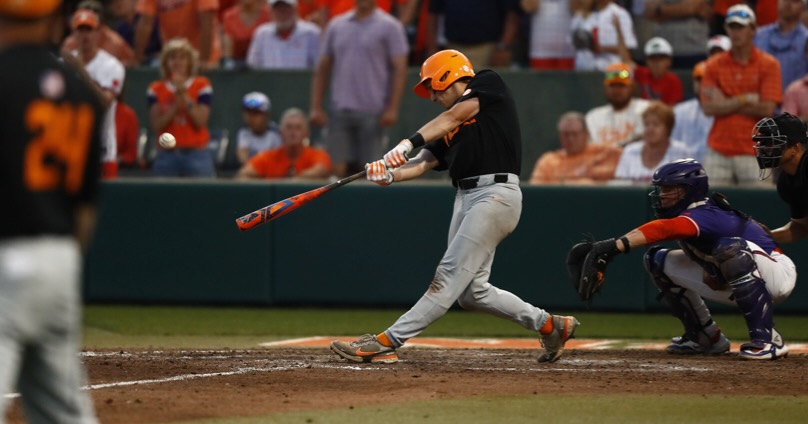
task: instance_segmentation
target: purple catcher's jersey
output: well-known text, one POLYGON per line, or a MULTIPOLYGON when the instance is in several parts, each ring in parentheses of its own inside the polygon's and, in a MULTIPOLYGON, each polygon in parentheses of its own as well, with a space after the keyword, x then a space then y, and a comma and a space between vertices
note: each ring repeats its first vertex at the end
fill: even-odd
POLYGON ((706 261, 714 263, 711 259, 712 253, 720 239, 728 237, 739 237, 756 244, 769 255, 779 247, 765 230, 753 220, 742 216, 731 210, 720 209, 712 200, 707 200, 701 205, 683 212, 680 216, 687 218, 694 222, 698 229, 698 236, 687 239, 680 240, 679 245, 690 257, 695 259, 702 264, 706 261))

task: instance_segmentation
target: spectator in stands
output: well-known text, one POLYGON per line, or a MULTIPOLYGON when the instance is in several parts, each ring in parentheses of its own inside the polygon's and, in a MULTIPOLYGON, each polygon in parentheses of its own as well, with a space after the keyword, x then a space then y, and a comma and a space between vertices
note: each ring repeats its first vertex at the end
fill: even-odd
MULTIPOLYGON (((808 122, 808 73, 801 78, 791 83, 785 90, 782 108, 782 112, 787 112, 798 117, 804 121, 808 122)), ((804 54, 805 54, 808 59, 808 43, 806 43, 804 54)))
POLYGON ((642 114, 649 104, 648 100, 633 97, 633 80, 631 68, 625 64, 615 64, 607 67, 605 72, 604 85, 605 93, 608 104, 596 107, 587 112, 585 120, 594 144, 605 144, 622 147, 631 142, 641 140, 643 133, 643 125, 642 114))
POLYGON ((726 35, 720 34, 711 37, 707 42, 707 52, 708 58, 718 53, 728 51, 731 49, 731 40, 726 35))
POLYGON ((701 100, 699 95, 701 88, 701 81, 704 75, 706 65, 705 61, 699 63, 694 67, 692 75, 692 89, 695 94, 694 98, 682 102, 674 106, 675 122, 671 136, 672 139, 685 142, 693 152, 693 158, 702 164, 707 146, 707 139, 713 123, 713 117, 705 114, 701 105, 701 100))
POLYGON ((197 75, 199 63, 198 54, 187 39, 179 38, 166 41, 160 57, 160 79, 151 83, 148 88, 147 97, 151 129, 157 136, 166 131, 176 137, 176 148, 166 149, 158 146, 158 151, 152 167, 155 175, 162 176, 215 177, 215 171, 213 157, 207 149, 210 138, 208 123, 211 107, 213 89, 208 79, 197 75))
POLYGON ((684 142, 670 139, 671 133, 675 120, 673 108, 657 100, 651 102, 642 114, 644 128, 642 142, 630 144, 624 148, 615 172, 615 180, 629 181, 635 184, 646 185, 650 183, 654 172, 658 167, 674 160, 692 157, 693 152, 684 142))
POLYGON ((570 35, 570 31, 572 16, 572 8, 570 0, 547 1, 533 0, 522 0, 521 4, 524 11, 532 15, 530 23, 530 42, 529 53, 531 69, 540 70, 570 70, 574 69, 575 52, 570 35))
MULTIPOLYGON (((127 66, 138 65, 135 60, 134 50, 135 29, 140 16, 135 7, 138 0, 112 0, 109 4, 108 9, 109 13, 116 21, 114 29, 128 45, 131 53, 131 57, 128 63, 123 63, 127 66)), ((144 61, 151 61, 156 59, 160 52, 162 47, 158 26, 154 25, 146 46, 144 53, 144 61)))
POLYGON ((445 48, 462 51, 476 69, 484 69, 490 67, 502 67, 511 65, 511 49, 516 37, 521 10, 518 0, 429 0, 430 21, 428 54, 430 55, 440 50, 439 41, 439 21, 442 15, 443 35, 447 41, 445 48))
MULTIPOLYGON (((622 7, 610 0, 593 0, 593 12, 584 19, 573 19, 572 25, 573 37, 579 39, 576 49, 575 70, 604 70, 610 65, 621 63, 629 64, 631 60, 631 50, 638 48, 630 14, 622 7), (592 42, 586 42, 590 37, 592 42)), ((585 8, 586 2, 582 2, 582 6, 575 6, 585 8)), ((586 12, 578 12, 579 16, 583 16, 586 12)))
MULTIPOLYGON (((223 14, 222 57, 222 68, 227 69, 232 69, 244 66, 251 41, 257 28, 271 20, 270 11, 267 0, 239 0, 238 4, 231 7, 223 14)), ((269 3, 277 3, 277 1, 270 0, 269 3)), ((292 3, 296 0, 288 0, 292 3)))
POLYGON ((247 65, 253 69, 313 69, 319 55, 321 32, 320 28, 315 24, 299 19, 296 9, 297 0, 268 0, 271 6, 272 22, 264 24, 257 28, 250 43, 247 55, 247 65))
POLYGON ((237 155, 240 165, 246 163, 250 158, 263 151, 278 148, 281 144, 281 137, 276 124, 270 120, 271 103, 269 98, 262 92, 249 92, 242 99, 242 115, 245 126, 239 129, 237 136, 237 155))
POLYGON ((710 26, 710 34, 721 34, 725 33, 725 23, 729 8, 736 5, 746 4, 754 8, 757 25, 762 26, 777 22, 777 4, 778 0, 713 0, 713 13, 710 26))
POLYGON ((731 40, 731 50, 711 57, 707 62, 701 88, 702 107, 708 116, 714 116, 714 122, 708 137, 708 148, 705 153, 704 167, 711 179, 711 185, 761 185, 755 152, 748 138, 756 122, 766 116, 771 116, 782 99, 780 64, 775 58, 755 47, 753 43, 756 26, 755 14, 747 5, 739 4, 728 9, 725 26, 731 40))
MULTIPOLYGON (((308 15, 302 14, 300 18, 308 19, 317 24, 323 29, 334 17, 347 12, 355 7, 355 0, 313 0, 314 5, 311 11, 308 15)), ((398 12, 401 7, 409 1, 407 0, 376 0, 376 4, 378 8, 394 16, 399 17, 398 12)))
POLYGON ((280 130, 282 141, 282 146, 261 152, 247 162, 239 171, 237 175, 238 179, 259 178, 271 179, 278 178, 300 178, 321 179, 330 176, 331 162, 328 152, 308 145, 309 129, 306 115, 301 109, 292 108, 285 111, 281 119, 280 130))
POLYGON ((96 92, 106 109, 104 120, 101 157, 103 178, 108 179, 117 177, 117 149, 115 119, 115 109, 116 99, 121 93, 125 77, 125 70, 123 64, 113 56, 100 47, 101 29, 100 16, 90 8, 77 9, 71 18, 71 27, 76 46, 76 50, 63 50, 63 57, 74 58, 79 62, 78 69, 84 69, 82 75, 96 92))
POLYGON ((332 110, 330 122, 327 129, 326 146, 334 162, 334 171, 337 176, 342 177, 381 157, 384 152, 385 128, 395 124, 398 118, 399 106, 406 80, 408 47, 403 28, 395 18, 376 7, 375 0, 356 0, 356 7, 353 11, 335 17, 327 27, 322 43, 321 54, 313 75, 311 94, 311 120, 314 125, 324 126, 328 119, 322 104, 330 78, 332 110))
POLYGON ((808 59, 805 54, 805 46, 808 39, 808 29, 800 21, 801 15, 805 8, 804 0, 778 0, 778 22, 760 27, 754 38, 754 43, 757 48, 768 53, 773 56, 780 62, 782 83, 784 89, 793 82, 803 77, 808 71, 808 59))
POLYGON ((139 120, 135 112, 124 100, 122 93, 117 99, 114 117, 116 134, 117 152, 117 159, 119 167, 127 169, 132 168, 139 167, 138 158, 138 141, 140 133, 139 120))
POLYGON ((638 66, 635 71, 635 84, 639 87, 641 99, 659 100, 671 106, 683 100, 684 96, 680 78, 670 70, 672 64, 673 52, 672 46, 663 37, 653 37, 644 45, 644 53, 646 66, 638 66))
POLYGON ((646 0, 644 6, 645 17, 654 23, 653 35, 667 40, 672 45, 672 67, 678 69, 690 69, 697 63, 705 59, 703 48, 708 39, 709 33, 709 20, 712 14, 712 2, 708 0, 646 0))
POLYGON ((199 54, 199 67, 203 70, 218 67, 221 54, 220 32, 218 26, 217 12, 219 8, 219 0, 202 0, 173 2, 163 7, 160 0, 138 0, 136 11, 142 16, 137 23, 135 35, 135 60, 139 63, 144 63, 145 55, 145 49, 156 22, 159 23, 159 32, 163 43, 175 38, 186 38, 199 54))
POLYGON ((536 162, 530 181, 531 184, 584 184, 603 183, 612 179, 621 154, 620 148, 604 144, 590 144, 589 139, 589 134, 583 114, 576 112, 565 112, 558 120, 557 127, 561 149, 544 153, 536 162))
MULTIPOLYGON (((104 23, 100 22, 98 32, 98 43, 99 47, 116 58, 125 66, 130 66, 135 64, 135 55, 130 45, 114 30, 104 23)), ((93 11, 101 20, 104 10, 102 3, 96 0, 85 0, 78 3, 77 10, 84 9, 93 11)), ((63 41, 61 49, 64 51, 75 51, 78 47, 77 34, 72 33, 63 41)))

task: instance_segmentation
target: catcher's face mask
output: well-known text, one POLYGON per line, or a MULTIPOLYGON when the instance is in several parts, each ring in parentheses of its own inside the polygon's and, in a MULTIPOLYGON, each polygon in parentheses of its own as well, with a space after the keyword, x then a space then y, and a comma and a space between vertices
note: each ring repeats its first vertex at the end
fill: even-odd
POLYGON ((760 120, 755 126, 753 130, 752 138, 755 143, 754 148, 756 152, 756 159, 760 170, 759 179, 764 180, 771 175, 771 169, 778 167, 787 143, 787 136, 781 133, 777 124, 772 118, 767 117, 760 120))
POLYGON ((684 209, 679 207, 679 203, 690 203, 685 199, 688 188, 686 185, 653 185, 652 190, 649 194, 655 215, 659 218, 669 218, 676 215, 684 209))

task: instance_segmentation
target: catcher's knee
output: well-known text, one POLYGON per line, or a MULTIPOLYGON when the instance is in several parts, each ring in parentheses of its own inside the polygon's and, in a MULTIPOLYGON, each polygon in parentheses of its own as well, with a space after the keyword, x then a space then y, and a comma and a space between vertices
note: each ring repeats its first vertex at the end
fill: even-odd
POLYGON ((744 285, 744 281, 749 280, 758 268, 752 252, 749 248, 746 240, 736 237, 721 238, 713 251, 713 255, 717 262, 722 275, 727 282, 732 286, 744 285))
POLYGON ((657 246, 653 246, 646 251, 643 258, 645 268, 658 288, 666 288, 672 285, 671 279, 664 274, 664 266, 667 255, 671 250, 658 245, 657 246))

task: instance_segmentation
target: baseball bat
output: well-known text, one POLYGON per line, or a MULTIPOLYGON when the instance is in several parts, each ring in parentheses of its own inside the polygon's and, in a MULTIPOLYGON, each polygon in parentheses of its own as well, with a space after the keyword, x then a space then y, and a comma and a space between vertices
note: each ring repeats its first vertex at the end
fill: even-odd
POLYGON ((314 200, 323 195, 355 180, 366 176, 366 170, 360 172, 344 178, 332 183, 288 198, 269 205, 236 219, 236 224, 241 232, 249 230, 261 224, 278 218, 314 200))

